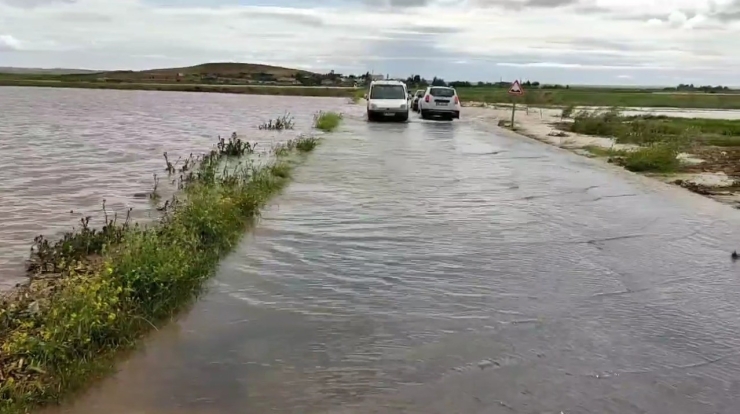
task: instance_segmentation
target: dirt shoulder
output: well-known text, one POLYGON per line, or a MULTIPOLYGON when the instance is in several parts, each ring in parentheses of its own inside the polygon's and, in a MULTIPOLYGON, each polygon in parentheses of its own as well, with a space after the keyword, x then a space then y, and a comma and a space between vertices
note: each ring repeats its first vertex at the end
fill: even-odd
MULTIPOLYGON (((563 108, 529 108, 518 105, 515 117, 515 132, 548 144, 563 148, 584 156, 623 166, 627 169, 683 188, 740 209, 740 114, 732 111, 679 111, 672 109, 642 108, 618 113, 604 109, 587 108, 572 111, 571 116, 563 117, 563 108)), ((495 105, 472 102, 466 104, 466 112, 482 121, 510 129, 511 106, 505 104, 495 105)))

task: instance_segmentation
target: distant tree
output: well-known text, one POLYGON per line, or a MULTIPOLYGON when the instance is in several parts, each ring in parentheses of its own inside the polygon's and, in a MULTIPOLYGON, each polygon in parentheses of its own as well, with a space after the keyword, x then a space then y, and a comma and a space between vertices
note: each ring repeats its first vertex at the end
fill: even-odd
POLYGON ((446 86, 446 85, 445 81, 441 78, 438 78, 435 76, 432 81, 431 85, 434 86, 446 86))
POLYGON ((447 83, 448 85, 449 86, 457 88, 460 87, 471 87, 472 85, 470 82, 466 81, 452 81, 447 83))

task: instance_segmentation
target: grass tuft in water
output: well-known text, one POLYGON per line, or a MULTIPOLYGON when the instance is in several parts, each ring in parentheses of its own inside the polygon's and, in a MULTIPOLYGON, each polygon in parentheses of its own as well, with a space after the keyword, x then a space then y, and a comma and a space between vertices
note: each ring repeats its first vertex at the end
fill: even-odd
POLYGON ((365 90, 363 89, 357 89, 359 90, 355 91, 353 95, 349 98, 350 102, 351 103, 355 104, 359 103, 362 99, 364 99, 365 94, 365 90))
POLYGON ((255 148, 257 144, 252 144, 246 141, 243 141, 238 137, 236 132, 233 132, 231 136, 227 140, 219 136, 216 146, 219 155, 228 156, 242 156, 254 153, 255 148))
POLYGON ((251 154, 255 147, 233 136, 229 141, 220 138, 214 150, 202 156, 172 163, 165 157, 168 173, 178 176, 180 193, 165 203, 160 219, 154 225, 142 226, 131 223, 128 214, 121 220, 115 215, 110 219, 103 203, 105 225, 99 230, 91 228, 89 216, 83 219, 80 227, 53 242, 42 236, 37 237, 28 267, 30 282, 0 299, 0 413, 22 413, 37 405, 59 402, 63 397, 88 385, 91 379, 109 371, 119 350, 131 348, 139 337, 173 315, 201 292, 202 283, 213 274, 220 258, 231 251, 271 197, 286 186, 299 159, 288 155, 313 151, 320 141, 315 138, 299 138, 276 148, 270 160, 257 166, 244 158, 235 164, 233 157, 251 154))
POLYGON ((320 111, 314 115, 314 128, 327 132, 334 131, 338 127, 344 117, 340 114, 335 112, 326 112, 320 111))
POLYGON ((279 131, 286 130, 290 130, 294 129, 294 120, 292 116, 288 113, 273 120, 272 119, 258 126, 260 130, 275 130, 279 131))

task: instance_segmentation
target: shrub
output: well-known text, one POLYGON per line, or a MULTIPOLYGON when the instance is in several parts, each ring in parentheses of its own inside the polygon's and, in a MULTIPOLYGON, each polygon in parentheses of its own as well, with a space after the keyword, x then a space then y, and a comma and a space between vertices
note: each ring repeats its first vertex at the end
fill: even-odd
POLYGON ((314 115, 314 127, 323 131, 329 132, 334 130, 338 127, 342 120, 342 115, 338 113, 334 112, 319 112, 314 115))

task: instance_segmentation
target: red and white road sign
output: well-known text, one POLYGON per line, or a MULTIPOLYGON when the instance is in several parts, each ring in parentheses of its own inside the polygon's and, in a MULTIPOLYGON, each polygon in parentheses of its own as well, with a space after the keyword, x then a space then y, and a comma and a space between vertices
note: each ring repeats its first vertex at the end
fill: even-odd
POLYGON ((515 80, 508 91, 509 94, 519 96, 524 94, 524 91, 519 81, 515 80))

